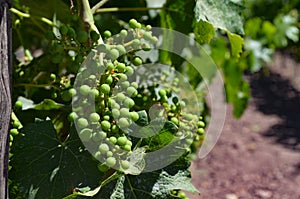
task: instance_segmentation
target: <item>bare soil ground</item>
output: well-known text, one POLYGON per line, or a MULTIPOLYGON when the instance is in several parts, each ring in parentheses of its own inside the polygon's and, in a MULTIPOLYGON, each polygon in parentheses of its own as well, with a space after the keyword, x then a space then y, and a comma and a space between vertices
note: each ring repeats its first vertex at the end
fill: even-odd
POLYGON ((262 198, 279 199, 300 199, 300 64, 295 62, 288 55, 276 54, 274 58, 274 62, 269 67, 270 71, 266 74, 258 73, 249 77, 253 96, 247 109, 242 117, 238 120, 232 116, 232 107, 229 106, 226 121, 220 139, 210 154, 203 159, 196 159, 191 166, 193 184, 200 190, 201 195, 188 195, 192 199, 258 199, 262 198))

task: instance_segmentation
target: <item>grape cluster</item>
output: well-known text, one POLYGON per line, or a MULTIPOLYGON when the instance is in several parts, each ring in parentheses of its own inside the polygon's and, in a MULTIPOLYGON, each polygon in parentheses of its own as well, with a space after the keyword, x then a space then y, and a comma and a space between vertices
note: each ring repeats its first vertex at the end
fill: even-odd
MULTIPOLYGON (((176 93, 178 90, 177 86, 179 79, 175 79, 170 86, 168 80, 171 76, 167 71, 163 71, 166 77, 160 78, 160 81, 154 81, 149 85, 145 84, 140 80, 138 72, 142 67, 143 61, 140 57, 136 56, 136 52, 141 50, 148 51, 159 39, 152 35, 151 26, 144 26, 133 19, 129 21, 129 29, 123 29, 116 35, 112 37, 109 31, 104 32, 106 42, 93 49, 82 65, 77 76, 74 87, 66 91, 68 96, 73 98, 73 112, 69 114, 69 120, 74 122, 79 132, 79 136, 89 151, 99 160, 103 163, 98 166, 101 171, 106 171, 110 167, 127 172, 132 166, 130 156, 135 149, 139 147, 145 147, 149 143, 141 142, 142 139, 136 139, 134 135, 142 134, 142 127, 146 126, 151 122, 149 118, 151 114, 150 108, 154 105, 161 107, 162 109, 157 116, 161 117, 172 124, 173 134, 175 138, 181 141, 185 149, 188 150, 189 146, 194 140, 194 134, 203 135, 204 122, 199 120, 199 116, 188 113, 184 111, 187 102, 180 100, 176 93)), ((150 69, 147 73, 151 73, 150 69)))

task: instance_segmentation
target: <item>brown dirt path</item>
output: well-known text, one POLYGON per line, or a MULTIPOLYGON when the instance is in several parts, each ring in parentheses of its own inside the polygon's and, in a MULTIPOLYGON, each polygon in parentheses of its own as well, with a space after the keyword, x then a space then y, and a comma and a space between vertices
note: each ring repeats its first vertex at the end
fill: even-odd
POLYGON ((268 76, 260 74, 252 75, 250 79, 253 97, 250 102, 249 106, 242 117, 238 120, 234 119, 232 115, 232 109, 229 105, 228 113, 221 137, 211 153, 203 159, 194 161, 191 167, 193 184, 201 191, 201 195, 189 195, 190 199, 258 199, 262 198, 279 199, 300 199, 300 64, 295 62, 287 56, 276 55, 268 76))

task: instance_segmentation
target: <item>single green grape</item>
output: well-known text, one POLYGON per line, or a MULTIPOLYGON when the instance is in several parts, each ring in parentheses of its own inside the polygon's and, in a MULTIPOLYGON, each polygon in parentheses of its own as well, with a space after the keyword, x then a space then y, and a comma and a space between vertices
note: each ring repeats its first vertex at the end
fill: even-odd
POLYGON ((109 51, 109 55, 113 61, 114 60, 117 59, 119 56, 119 51, 116 49, 112 49, 109 51))
POLYGON ((130 150, 131 152, 131 146, 126 144, 126 145, 123 146, 123 148, 124 150, 129 152, 130 150))
POLYGON ((119 77, 120 81, 126 81, 128 78, 126 74, 121 74, 123 73, 119 74, 119 77))
POLYGON ((115 68, 114 64, 110 62, 110 63, 107 64, 106 67, 107 65, 107 70, 113 70, 115 68))
POLYGON ((84 94, 84 96, 89 94, 91 90, 91 88, 87 85, 83 85, 81 86, 80 86, 79 91, 83 96, 84 94))
POLYGON ((87 142, 91 140, 92 138, 92 130, 87 128, 85 128, 81 130, 79 134, 80 139, 84 142, 87 142))
POLYGON ((117 66, 118 71, 123 73, 124 71, 125 73, 126 67, 127 66, 123 63, 118 63, 117 66))
POLYGON ((111 131, 114 133, 118 133, 119 131, 119 127, 115 124, 113 125, 112 126, 111 131))
POLYGON ((130 112, 130 117, 133 121, 137 121, 139 118, 139 114, 136 112, 130 112))
POLYGON ((138 23, 135 19, 131 19, 129 22, 129 26, 134 29, 137 28, 138 24, 138 23))
POLYGON ((71 112, 68 116, 69 121, 73 122, 74 121, 78 118, 78 116, 76 112, 71 112))
POLYGON ((127 138, 124 136, 120 137, 117 139, 117 144, 121 146, 124 146, 127 142, 127 138))
POLYGON ((179 124, 178 118, 174 117, 172 117, 171 119, 171 123, 172 122, 177 125, 179 124))
POLYGON ((104 120, 101 122, 101 126, 104 131, 109 131, 111 127, 111 125, 109 121, 104 120))
POLYGON ((108 75, 105 81, 105 83, 109 84, 110 86, 113 82, 113 78, 112 75, 108 75))
POLYGON ((131 86, 127 88, 126 91, 126 92, 129 96, 134 97, 138 94, 138 92, 135 87, 131 86))
POLYGON ((152 40, 152 33, 150 32, 145 32, 143 36, 144 39, 150 41, 152 40))
POLYGON ((110 86, 107 84, 102 84, 100 87, 100 91, 105 94, 109 94, 110 90, 110 86))
POLYGON ((142 65, 143 62, 141 58, 139 57, 134 57, 132 61, 132 63, 136 66, 142 65))
POLYGON ((133 100, 130 98, 126 98, 124 101, 124 106, 128 108, 132 108, 135 104, 134 100, 133 100))
POLYGON ((98 149, 102 154, 106 154, 107 152, 108 150, 109 152, 109 147, 106 143, 102 143, 102 145, 101 143, 98 149))
POLYGON ((124 38, 128 35, 128 34, 127 30, 124 29, 120 31, 120 36, 124 38))
POLYGON ((108 115, 104 115, 103 118, 104 120, 109 121, 110 120, 110 116, 108 115))
POLYGON ((134 69, 130 66, 126 66, 126 75, 128 76, 132 76, 134 73, 134 69))
POLYGON ((92 134, 92 140, 95 142, 99 142, 103 140, 102 135, 101 136, 99 132, 96 132, 92 134))
POLYGON ((197 131, 198 136, 199 135, 203 135, 205 131, 203 128, 198 128, 197 131))
POLYGON ((89 96, 92 98, 96 98, 100 96, 100 95, 99 91, 95 88, 92 88, 90 92, 89 91, 89 96))
POLYGON ((117 45, 116 48, 119 52, 120 55, 122 55, 126 53, 126 50, 124 46, 122 45, 117 45))
POLYGON ((122 93, 118 93, 116 96, 116 100, 119 102, 121 102, 127 97, 122 93))
POLYGON ((94 112, 95 113, 91 113, 89 117, 90 121, 93 122, 98 122, 100 119, 100 117, 98 113, 94 112))
POLYGON ((160 89, 159 92, 158 92, 161 97, 168 95, 167 94, 165 89, 160 89))
POLYGON ((68 90, 69 93, 73 98, 77 93, 76 89, 72 88, 68 90))
POLYGON ((107 157, 112 157, 113 156, 113 152, 112 151, 108 151, 106 154, 107 157))
POLYGON ((112 35, 110 31, 109 30, 105 30, 107 31, 104 31, 104 37, 107 38, 111 37, 112 35))
POLYGON ((112 144, 116 144, 117 142, 117 138, 113 136, 109 138, 109 140, 112 144))
POLYGON ((120 118, 118 122, 119 127, 121 128, 125 128, 129 126, 130 124, 127 118, 120 118))
POLYGON ((130 117, 129 113, 129 109, 127 108, 121 108, 120 111, 120 115, 121 117, 125 117, 129 118, 130 117))
POLYGON ((22 109, 23 103, 20 101, 16 101, 14 107, 17 109, 22 109))
POLYGON ((132 40, 132 47, 135 49, 139 49, 141 44, 141 41, 139 39, 136 39, 132 40))
POLYGON ((130 166, 130 162, 126 160, 122 161, 121 162, 121 167, 125 170, 129 168, 130 166))
POLYGON ((133 87, 137 89, 138 88, 138 84, 136 82, 132 82, 131 85, 133 87))
POLYGON ((151 25, 148 25, 144 28, 146 28, 146 31, 150 31, 152 29, 151 25))
POLYGON ((84 118, 79 118, 77 121, 78 127, 80 128, 84 128, 88 126, 89 125, 88 121, 84 118))
POLYGON ((113 118, 119 118, 120 114, 120 111, 117 109, 112 109, 112 114, 113 118))
POLYGON ((205 127, 205 123, 203 121, 199 121, 198 124, 199 127, 205 127))
POLYGON ((50 80, 53 81, 56 79, 56 75, 52 73, 50 75, 50 80))
POLYGON ((108 157, 106 160, 106 165, 109 167, 113 167, 116 163, 116 159, 113 157, 108 157))
POLYGON ((130 86, 130 82, 129 81, 125 81, 121 83, 121 86, 124 88, 126 88, 130 86))

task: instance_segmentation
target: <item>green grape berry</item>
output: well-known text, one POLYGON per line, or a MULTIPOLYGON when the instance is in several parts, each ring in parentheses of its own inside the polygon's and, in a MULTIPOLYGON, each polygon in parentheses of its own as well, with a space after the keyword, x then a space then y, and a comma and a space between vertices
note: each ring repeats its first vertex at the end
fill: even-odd
POLYGON ((89 117, 90 121, 93 122, 98 122, 100 119, 100 117, 98 113, 91 113, 89 117))
POLYGON ((171 119, 171 123, 172 122, 177 125, 179 124, 178 118, 174 117, 172 117, 171 119))
POLYGON ((10 130, 10 134, 13 136, 17 136, 19 133, 18 129, 14 128, 10 130))
POLYGON ((84 94, 84 96, 89 94, 91 90, 91 88, 87 85, 83 85, 81 86, 80 86, 79 91, 83 96, 84 94))
POLYGON ((122 45, 117 45, 116 48, 119 52, 120 55, 122 55, 126 53, 126 50, 124 46, 122 45))
POLYGON ((121 162, 121 167, 125 170, 129 168, 130 166, 130 162, 126 160, 122 161, 121 162))
POLYGON ((71 121, 71 122, 76 120, 78 117, 77 113, 75 112, 73 112, 69 114, 68 117, 69 121, 71 121))
POLYGON ((113 156, 113 152, 112 151, 108 151, 106 154, 107 157, 112 157, 113 156))
POLYGON ((130 96, 135 97, 138 93, 138 92, 135 87, 131 86, 126 89, 126 93, 130 96))
POLYGON ((139 39, 136 39, 132 40, 132 46, 134 49, 138 49, 140 47, 141 43, 139 39))
POLYGON ((119 74, 119 77, 120 81, 126 81, 128 78, 126 74, 121 74, 123 73, 119 74))
POLYGON ((139 114, 136 112, 130 112, 130 117, 133 121, 137 121, 139 118, 139 114))
POLYGON ((120 111, 117 109, 112 109, 112 114, 113 118, 119 118, 120 114, 120 111))
POLYGON ((118 58, 119 56, 119 51, 116 49, 112 49, 109 51, 109 55, 112 60, 114 60, 118 58))
POLYGON ((107 38, 111 37, 112 35, 110 31, 109 30, 105 30, 107 31, 104 31, 104 37, 107 38))
POLYGON ((105 172, 109 170, 109 167, 107 165, 103 164, 99 164, 98 166, 98 170, 102 172, 105 172))
POLYGON ((109 62, 106 66, 107 66, 107 70, 113 70, 115 67, 113 63, 109 62))
POLYGON ((198 124, 199 127, 205 127, 205 123, 203 121, 199 121, 198 124))
POLYGON ((124 29, 120 31, 120 36, 123 38, 125 38, 128 34, 127 30, 124 29))
POLYGON ((117 66, 118 71, 121 72, 125 72, 126 68, 126 65, 123 63, 118 63, 117 66))
POLYGON ((124 106, 130 108, 132 108, 135 104, 134 100, 133 100, 130 98, 126 98, 124 101, 124 106))
POLYGON ((119 130, 118 126, 114 124, 114 126, 113 124, 111 129, 113 133, 118 133, 119 131, 119 130))
POLYGON ((126 97, 123 93, 118 93, 116 96, 116 98, 118 102, 122 102, 126 97))
POLYGON ((148 25, 144 28, 146 28, 146 31, 150 31, 152 28, 152 26, 150 25, 148 25))
POLYGON ((119 127, 121 128, 125 128, 129 126, 130 124, 127 118, 120 118, 118 122, 119 127))
POLYGON ((160 89, 158 93, 161 97, 168 95, 167 94, 165 89, 160 89))
POLYGON ((136 66, 142 65, 143 62, 141 58, 139 57, 134 57, 132 61, 132 63, 136 66))
POLYGON ((106 160, 106 165, 109 167, 113 167, 116 163, 116 159, 113 157, 108 157, 106 160))
POLYGON ((80 128, 84 128, 88 126, 89 125, 88 121, 84 118, 79 118, 77 121, 78 127, 80 128))
POLYGON ((56 75, 52 73, 50 75, 50 79, 51 81, 55 81, 56 77, 56 75))
POLYGON ((104 120, 109 121, 110 120, 110 116, 108 115, 104 115, 103 118, 104 120))
POLYGON ((130 150, 131 152, 131 146, 126 144, 126 145, 123 146, 123 148, 124 150, 129 152, 130 150))
POLYGON ((95 98, 99 97, 100 93, 99 92, 96 88, 95 88, 91 89, 91 91, 89 92, 89 96, 93 98, 95 98))
POLYGON ((121 108, 120 111, 120 115, 121 117, 125 117, 129 118, 130 114, 129 116, 129 109, 127 108, 121 108))
POLYGON ((102 84, 100 87, 100 91, 105 94, 109 94, 110 90, 110 86, 107 84, 102 84))
POLYGON ((120 137, 117 139, 117 144, 121 146, 124 146, 127 142, 127 138, 124 136, 120 137))
POLYGON ((76 89, 72 88, 68 90, 68 91, 70 95, 70 96, 74 97, 77 93, 76 89))
POLYGON ((92 130, 87 128, 85 128, 81 130, 79 134, 80 139, 84 142, 87 142, 91 140, 92 138, 92 130))
POLYGON ((109 138, 109 140, 112 144, 116 144, 117 142, 117 138, 113 136, 109 138))
POLYGON ((143 36, 144 39, 150 41, 151 41, 152 37, 152 33, 150 32, 145 32, 143 36))
POLYGON ((134 29, 135 28, 139 27, 138 26, 138 22, 134 19, 131 19, 129 22, 129 26, 134 29))
POLYGON ((111 127, 111 125, 109 121, 103 120, 101 123, 101 128, 105 131, 109 131, 111 127))
POLYGON ((20 101, 16 101, 14 107, 17 109, 22 109, 23 103, 20 101))
POLYGON ((197 131, 198 136, 199 135, 203 135, 205 131, 203 128, 198 128, 197 131))
POLYGON ((136 82, 132 82, 131 85, 133 87, 137 89, 138 88, 138 84, 136 82))
POLYGON ((68 31, 67 34, 70 38, 74 38, 75 36, 75 31, 72 27, 68 27, 68 31))
POLYGON ((130 66, 126 66, 126 75, 131 76, 134 74, 134 71, 132 67, 130 66))
POLYGON ((106 154, 107 152, 108 150, 109 152, 109 147, 106 143, 102 143, 101 146, 100 144, 98 149, 102 154, 106 154))
POLYGON ((80 43, 84 43, 87 42, 88 38, 88 33, 85 31, 79 31, 77 35, 77 39, 80 43))

